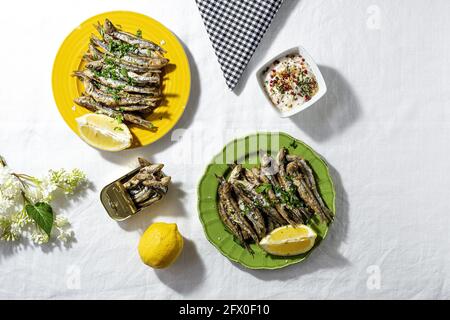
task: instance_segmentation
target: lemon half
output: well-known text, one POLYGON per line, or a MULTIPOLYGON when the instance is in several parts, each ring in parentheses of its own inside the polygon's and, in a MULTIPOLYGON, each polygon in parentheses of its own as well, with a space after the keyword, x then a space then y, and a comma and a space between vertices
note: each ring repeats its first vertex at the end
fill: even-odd
POLYGON ((299 225, 294 227, 289 225, 274 229, 274 230, 260 241, 259 244, 265 251, 271 254, 279 256, 292 256, 301 254, 307 252, 313 248, 317 235, 308 225, 299 225))
POLYGON ((183 238, 179 232, 176 224, 162 223, 154 223, 145 231, 140 240, 138 247, 138 251, 141 258, 144 263, 154 268, 165 268, 171 265, 179 256, 183 248, 184 243, 183 238))
POLYGON ((91 113, 77 118, 76 119, 80 136, 85 142, 94 147, 102 150, 111 151, 118 151, 123 150, 131 146, 132 139, 133 139, 129 128, 124 124, 113 118, 100 114, 91 113))

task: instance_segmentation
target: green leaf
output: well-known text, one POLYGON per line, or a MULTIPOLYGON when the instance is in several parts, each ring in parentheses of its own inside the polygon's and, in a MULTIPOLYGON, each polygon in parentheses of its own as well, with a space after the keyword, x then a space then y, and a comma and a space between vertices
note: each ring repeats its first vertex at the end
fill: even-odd
POLYGON ((120 70, 120 73, 123 75, 121 76, 128 77, 128 72, 126 68, 122 67, 120 70))
POLYGON ((49 237, 52 229, 54 218, 52 207, 47 203, 43 202, 39 202, 33 205, 28 203, 25 208, 28 215, 35 221, 38 226, 46 232, 49 237))
POLYGON ((272 185, 268 183, 264 183, 260 185, 254 190, 258 193, 261 193, 266 192, 272 188, 272 185))

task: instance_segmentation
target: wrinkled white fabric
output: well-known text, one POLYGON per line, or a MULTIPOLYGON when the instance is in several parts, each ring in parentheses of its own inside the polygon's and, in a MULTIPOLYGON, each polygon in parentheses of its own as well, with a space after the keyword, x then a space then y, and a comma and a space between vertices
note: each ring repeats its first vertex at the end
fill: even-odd
POLYGON ((447 196, 450 185, 448 151, 450 128, 450 73, 449 2, 444 0, 425 1, 349 0, 286 0, 250 63, 235 94, 227 89, 194 1, 119 0, 33 1, 15 0, 3 5, 0 21, 2 36, 0 92, 1 104, 0 151, 14 170, 39 175, 51 168, 78 167, 86 172, 93 184, 92 188, 60 209, 71 219, 77 239, 69 248, 23 244, 18 247, 0 244, 0 298, 96 299, 101 298, 175 299, 180 298, 264 298, 282 299, 357 298, 450 298, 449 211, 447 196), (118 9, 137 11, 152 16, 174 31, 186 46, 192 65, 192 94, 190 103, 176 129, 151 146, 119 153, 98 152, 85 144, 69 129, 59 115, 52 96, 51 73, 54 57, 64 37, 86 18, 98 13, 118 9), (251 271, 227 261, 206 239, 198 219, 196 187, 206 165, 227 141, 247 133, 281 130, 305 141, 324 157, 331 166, 337 193, 337 218, 326 240, 306 262, 276 271, 251 271), (320 102, 296 117, 280 119, 262 95, 255 79, 256 68, 281 51, 299 44, 306 48, 320 66, 328 86, 328 93, 320 102), (110 219, 99 202, 100 188, 134 167, 137 155, 166 164, 165 172, 174 178, 167 199, 153 207, 150 213, 119 223, 110 219), (136 249, 140 234, 154 221, 176 222, 186 239, 185 250, 177 263, 169 269, 156 271, 141 263, 136 249))

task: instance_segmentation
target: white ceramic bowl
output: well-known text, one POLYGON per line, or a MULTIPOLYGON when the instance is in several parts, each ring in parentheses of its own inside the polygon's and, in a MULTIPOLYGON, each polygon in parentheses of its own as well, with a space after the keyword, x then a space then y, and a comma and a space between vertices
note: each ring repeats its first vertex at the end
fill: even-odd
POLYGON ((300 46, 298 46, 287 50, 279 54, 263 65, 259 68, 256 74, 257 80, 259 85, 265 96, 267 100, 279 114, 281 118, 282 117, 289 117, 302 111, 313 105, 315 103, 326 93, 327 89, 325 82, 321 73, 317 65, 312 58, 304 48, 300 46), (279 110, 277 106, 273 103, 268 94, 265 88, 264 83, 264 71, 275 61, 290 54, 300 54, 305 60, 308 64, 315 76, 319 87, 318 91, 310 100, 299 106, 293 108, 288 111, 284 111, 279 110))

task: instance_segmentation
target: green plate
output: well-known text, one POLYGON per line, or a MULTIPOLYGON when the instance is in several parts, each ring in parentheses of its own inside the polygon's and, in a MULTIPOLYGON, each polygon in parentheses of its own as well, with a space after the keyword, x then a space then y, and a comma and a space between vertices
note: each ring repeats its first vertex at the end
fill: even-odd
POLYGON ((230 169, 228 164, 241 163, 245 167, 250 168, 259 164, 258 151, 262 150, 274 155, 283 147, 287 148, 290 154, 300 155, 309 162, 316 176, 320 194, 329 208, 335 213, 335 189, 327 165, 321 156, 304 143, 284 133, 258 133, 237 139, 226 145, 222 152, 217 155, 207 167, 205 172, 200 181, 198 188, 198 204, 199 216, 207 238, 222 254, 231 260, 251 269, 278 269, 305 260, 326 236, 329 227, 317 219, 313 219, 309 224, 316 231, 318 236, 314 248, 305 254, 289 257, 281 257, 268 254, 255 244, 250 245, 255 252, 253 256, 235 241, 233 236, 225 227, 219 217, 217 205, 217 199, 218 181, 216 176, 228 176, 230 169))

